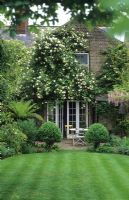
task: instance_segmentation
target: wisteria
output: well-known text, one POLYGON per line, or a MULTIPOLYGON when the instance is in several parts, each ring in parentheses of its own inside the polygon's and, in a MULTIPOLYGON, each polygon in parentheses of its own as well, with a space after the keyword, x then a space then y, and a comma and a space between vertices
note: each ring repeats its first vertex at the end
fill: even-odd
POLYGON ((124 91, 117 89, 114 90, 109 92, 108 95, 108 99, 109 103, 113 103, 117 106, 121 103, 125 102, 129 102, 129 92, 124 91))

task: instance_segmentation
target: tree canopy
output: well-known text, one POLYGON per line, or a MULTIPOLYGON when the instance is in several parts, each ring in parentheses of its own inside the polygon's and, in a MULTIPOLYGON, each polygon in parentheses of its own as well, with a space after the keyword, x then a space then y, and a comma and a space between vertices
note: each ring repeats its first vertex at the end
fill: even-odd
POLYGON ((127 0, 112 0, 114 1, 110 0, 100 0, 101 8, 105 10, 109 8, 111 9, 114 14, 113 13, 113 18, 111 26, 111 28, 110 32, 120 34, 126 33, 127 37, 129 37, 129 33, 128 29, 129 25, 129 1, 127 0))
MULTIPOLYGON (((60 4, 66 12, 67 9, 71 14, 71 17, 78 20, 83 21, 88 20, 88 25, 91 22, 96 25, 96 24, 101 22, 102 23, 108 22, 112 20, 113 13, 111 9, 107 8, 105 8, 105 10, 100 8, 100 4, 99 1, 95 0, 81 0, 83 1, 78 0, 68 1, 70 0, 60 1, 56 1, 51 0, 47 1, 39 0, 36 1, 32 0, 2 0, 0 3, 0 13, 4 15, 6 19, 10 19, 11 21, 12 27, 15 28, 15 25, 20 23, 25 20, 29 18, 33 19, 35 23, 37 19, 41 18, 42 19, 41 26, 45 23, 49 24, 51 22, 55 23, 54 22, 58 21, 57 11, 60 4), (35 7, 35 9, 32 8, 35 7)), ((2 26, 2 21, 1 24, 2 26)))
MULTIPOLYGON (((107 0, 80 0, 71 0, 73 1, 66 0, 56 1, 50 0, 46 1, 40 0, 35 1, 33 0, 2 0, 0 3, 0 14, 4 15, 6 19, 11 19, 13 29, 14 27, 15 29, 15 25, 26 19, 30 18, 36 21, 39 17, 40 18, 42 19, 41 26, 45 23, 49 24, 49 22, 54 22, 58 21, 57 11, 60 4, 66 12, 67 9, 71 14, 72 18, 87 22, 87 25, 91 24, 95 25, 99 24, 103 25, 108 22, 108 26, 114 25, 112 30, 118 32, 116 33, 121 33, 124 31, 128 31, 129 19, 128 21, 129 11, 129 1, 125 0, 107 0), (35 6, 35 9, 32 8, 35 6)), ((2 25, 2 21, 0 24, 2 25)))

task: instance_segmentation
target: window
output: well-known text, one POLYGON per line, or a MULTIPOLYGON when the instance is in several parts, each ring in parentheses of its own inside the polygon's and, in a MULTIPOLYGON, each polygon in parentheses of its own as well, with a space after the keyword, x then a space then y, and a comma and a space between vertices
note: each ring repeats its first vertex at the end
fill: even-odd
POLYGON ((86 65, 88 68, 89 64, 89 54, 87 53, 77 53, 75 54, 77 59, 80 63, 81 64, 86 65))

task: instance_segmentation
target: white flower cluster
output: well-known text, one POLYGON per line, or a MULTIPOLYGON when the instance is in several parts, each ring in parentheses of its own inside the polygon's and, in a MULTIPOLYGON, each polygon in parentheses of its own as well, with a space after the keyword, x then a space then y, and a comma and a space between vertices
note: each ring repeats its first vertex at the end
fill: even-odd
MULTIPOLYGON (((80 34, 78 31, 77 33, 73 27, 71 31, 63 30, 63 29, 59 32, 46 32, 45 34, 41 34, 41 37, 37 39, 37 41, 35 44, 35 48, 32 49, 34 59, 33 60, 33 67, 31 73, 32 80, 29 80, 27 73, 23 73, 23 76, 26 81, 30 81, 31 84, 25 85, 28 92, 30 85, 32 85, 33 90, 32 93, 33 94, 35 90, 35 96, 39 99, 54 99, 52 98, 59 99, 78 99, 90 98, 90 91, 94 91, 95 79, 92 79, 92 76, 87 73, 84 69, 79 66, 78 62, 75 58, 75 51, 78 51, 78 48, 83 48, 87 42, 85 38, 84 34, 80 34)), ((30 72, 29 68, 28 70, 29 74, 30 72)))

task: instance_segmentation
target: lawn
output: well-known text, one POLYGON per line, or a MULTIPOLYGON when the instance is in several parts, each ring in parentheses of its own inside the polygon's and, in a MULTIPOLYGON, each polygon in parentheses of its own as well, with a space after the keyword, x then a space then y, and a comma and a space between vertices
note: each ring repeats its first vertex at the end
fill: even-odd
POLYGON ((61 151, 63 152, 48 153, 38 154, 22 155, 0 161, 0 200, 129 200, 129 157, 120 155, 104 154, 91 153, 87 153, 83 151, 61 151))

